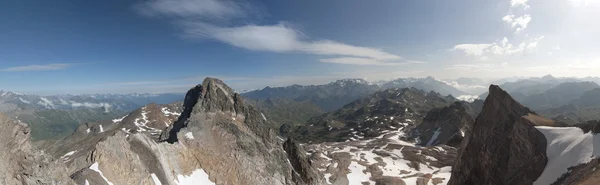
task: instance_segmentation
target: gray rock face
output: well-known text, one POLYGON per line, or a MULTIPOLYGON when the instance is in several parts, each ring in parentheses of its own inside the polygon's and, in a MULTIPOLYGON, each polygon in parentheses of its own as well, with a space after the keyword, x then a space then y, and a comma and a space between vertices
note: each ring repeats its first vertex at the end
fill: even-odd
POLYGON ((547 163, 546 148, 546 140, 543 134, 533 127, 539 122, 535 113, 524 107, 504 91, 493 84, 490 88, 490 93, 484 104, 482 111, 475 121, 472 131, 462 142, 459 152, 459 156, 453 167, 449 185, 484 185, 493 184, 497 185, 524 184, 532 184, 542 173, 547 163))
MULTIPOLYGON (((413 131, 413 136, 410 138, 418 138, 419 145, 426 146, 448 144, 457 140, 460 142, 464 136, 469 134, 474 120, 466 110, 462 102, 456 102, 450 106, 441 108, 435 108, 431 110, 423 120, 423 123, 419 124, 413 131)), ((449 144, 455 146, 457 144, 449 144)))
POLYGON ((30 129, 26 124, 12 120, 4 115, 0 114, 0 141, 0 184, 7 185, 26 185, 49 184, 53 185, 74 184, 65 172, 65 166, 59 161, 54 161, 48 156, 40 152, 36 152, 33 148, 30 142, 30 129))
POLYGON ((319 176, 318 172, 312 165, 312 163, 306 155, 306 151, 296 143, 293 139, 289 138, 284 144, 284 148, 293 167, 296 173, 293 174, 293 177, 298 184, 305 184, 309 185, 316 184, 324 184, 319 176))
POLYGON ((206 78, 201 86, 197 86, 189 91, 184 103, 184 110, 179 120, 164 133, 169 133, 161 137, 170 143, 176 144, 180 143, 186 146, 189 157, 197 161, 198 165, 204 169, 217 184, 295 184, 292 180, 292 168, 287 161, 287 157, 281 146, 281 141, 277 139, 275 132, 266 126, 266 119, 255 108, 245 104, 240 96, 218 79, 206 78))

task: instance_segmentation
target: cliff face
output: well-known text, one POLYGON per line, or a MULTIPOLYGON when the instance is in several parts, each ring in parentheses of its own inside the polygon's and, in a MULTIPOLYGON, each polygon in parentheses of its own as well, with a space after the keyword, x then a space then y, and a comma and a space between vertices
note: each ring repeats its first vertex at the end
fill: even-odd
POLYGON ((65 171, 65 166, 59 161, 52 160, 50 157, 40 152, 33 150, 30 139, 30 129, 26 124, 12 120, 4 115, 0 114, 0 142, 0 184, 7 185, 28 184, 73 184, 65 171))
POLYGON ((546 153, 546 137, 533 126, 537 126, 535 113, 524 107, 504 91, 497 86, 491 85, 490 93, 485 102, 482 111, 475 121, 471 133, 462 142, 459 151, 459 156, 453 167, 451 179, 448 184, 453 185, 518 184, 531 184, 542 174, 548 160, 546 153))

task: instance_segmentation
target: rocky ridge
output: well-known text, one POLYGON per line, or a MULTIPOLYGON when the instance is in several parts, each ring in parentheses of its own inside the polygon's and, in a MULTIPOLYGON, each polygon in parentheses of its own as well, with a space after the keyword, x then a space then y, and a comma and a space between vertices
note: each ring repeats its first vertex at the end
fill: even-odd
POLYGON ((0 184, 11 185, 22 184, 27 185, 50 184, 74 184, 67 173, 64 171, 65 167, 61 161, 56 160, 42 152, 36 150, 32 147, 30 139, 30 130, 28 126, 22 122, 11 119, 4 115, 0 114, 0 146, 0 184))

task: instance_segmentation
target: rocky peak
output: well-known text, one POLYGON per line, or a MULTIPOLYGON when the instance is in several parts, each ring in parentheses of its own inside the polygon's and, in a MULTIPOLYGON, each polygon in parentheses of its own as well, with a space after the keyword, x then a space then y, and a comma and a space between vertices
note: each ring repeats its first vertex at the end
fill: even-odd
POLYGON ((207 111, 220 111, 236 113, 236 104, 240 105, 239 104, 240 99, 238 94, 236 93, 222 81, 218 79, 212 78, 207 78, 202 82, 201 99, 201 106, 207 111))
POLYGON ((172 143, 179 143, 193 147, 192 155, 200 159, 199 164, 211 177, 228 184, 266 184, 270 183, 281 184, 289 184, 294 171, 287 161, 287 156, 281 147, 281 141, 278 140, 274 131, 268 127, 268 119, 254 107, 244 102, 240 95, 236 93, 219 79, 207 78, 199 85, 189 90, 185 97, 183 112, 177 121, 162 134, 161 139, 172 143), (236 174, 228 173, 235 170, 236 174))
POLYGON ((481 112, 474 123, 471 133, 462 141, 459 152, 459 156, 453 167, 449 185, 507 184, 532 184, 543 172, 548 159, 546 155, 546 137, 533 126, 537 125, 531 118, 537 116, 534 112, 523 106, 512 98, 509 94, 496 85, 492 85, 489 90, 490 94, 485 101, 481 112))
POLYGON ((454 146, 459 145, 463 138, 470 132, 474 119, 467 111, 466 106, 463 102, 456 102, 449 106, 441 108, 435 108, 428 112, 423 121, 424 122, 420 124, 413 130, 410 138, 417 139, 419 145, 425 146, 440 145, 444 144, 454 146))
POLYGON ((263 114, 254 108, 245 104, 242 97, 237 93, 236 93, 221 80, 213 78, 206 78, 201 85, 198 85, 187 92, 184 102, 184 108, 182 114, 172 127, 168 128, 169 132, 163 132, 161 139, 166 140, 172 143, 177 141, 177 137, 176 134, 180 129, 188 126, 190 116, 194 113, 203 113, 212 114, 217 113, 222 114, 230 119, 237 122, 242 122, 246 124, 241 127, 246 127, 258 135, 265 139, 272 139, 271 136, 275 136, 275 132, 274 132, 265 126, 267 121, 263 114))

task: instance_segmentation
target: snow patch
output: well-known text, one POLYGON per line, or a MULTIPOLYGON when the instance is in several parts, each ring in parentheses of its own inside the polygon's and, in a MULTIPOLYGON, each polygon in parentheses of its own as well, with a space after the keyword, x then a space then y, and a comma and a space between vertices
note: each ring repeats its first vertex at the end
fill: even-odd
POLYGON ((263 113, 261 113, 261 115, 264 121, 267 121, 267 119, 263 113))
POLYGON ((185 135, 186 139, 191 140, 195 139, 194 138, 193 133, 191 132, 187 132, 185 135))
POLYGON ((163 107, 161 110, 163 114, 163 115, 168 116, 173 115, 178 116, 182 115, 180 114, 182 113, 174 112, 169 111, 168 107, 163 107))
POLYGON ((162 184, 158 178, 153 172, 151 175, 151 177, 155 185, 162 185, 162 184))
POLYGON ((574 127, 558 127, 536 126, 536 129, 543 133, 547 140, 547 147, 546 154, 548 158, 548 162, 543 172, 537 180, 532 184, 537 185, 541 185, 550 184, 557 180, 562 175, 568 172, 568 168, 574 166, 590 162, 595 157, 600 155, 600 136, 589 133, 584 133, 580 128, 574 127))
POLYGON ((99 133, 105 132, 104 131, 103 126, 101 125, 99 125, 100 132, 99 133))
POLYGON ((104 176, 102 171, 100 171, 98 162, 96 162, 90 166, 89 169, 93 170, 99 173, 101 177, 105 180, 108 185, 115 185, 112 183, 104 176))
POLYGON ((118 123, 122 122, 122 120, 126 118, 126 117, 130 115, 126 115, 120 118, 115 119, 111 120, 114 122, 112 123, 118 123))
POLYGON ((177 185, 215 185, 215 183, 211 181, 210 180, 208 175, 205 171, 201 169, 196 169, 198 170, 193 171, 191 175, 187 176, 183 175, 177 175, 177 185))
POLYGON ((91 129, 89 127, 86 131, 86 133, 90 133, 91 131, 91 129))
POLYGON ((368 182, 374 184, 376 183, 374 182, 369 179, 371 175, 370 174, 369 172, 364 172, 362 171, 366 171, 366 167, 361 165, 356 162, 352 161, 349 167, 350 172, 347 176, 349 183, 349 185, 362 185, 362 182, 368 182))
POLYGON ((325 173, 324 176, 325 179, 327 184, 332 184, 329 179, 332 175, 329 173, 325 173))
POLYGON ((426 145, 426 146, 430 146, 436 143, 435 140, 436 142, 437 138, 441 132, 441 127, 437 127, 439 128, 435 131, 434 132, 433 136, 432 137, 428 142, 426 145))
POLYGON ((69 157, 76 153, 77 151, 76 149, 75 151, 71 151, 65 154, 60 158, 63 160, 69 160, 69 157))
POLYGON ((142 110, 141 114, 142 118, 137 118, 134 120, 134 124, 138 127, 137 132, 141 132, 146 131, 149 129, 153 130, 153 128, 148 127, 147 124, 149 121, 147 116, 146 107, 143 107, 142 110))

